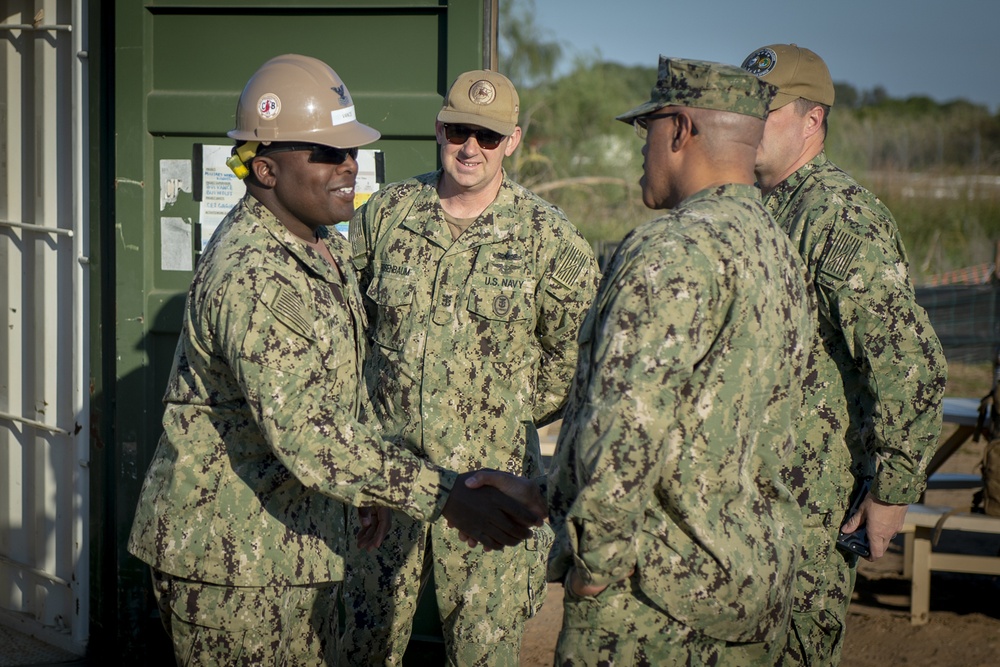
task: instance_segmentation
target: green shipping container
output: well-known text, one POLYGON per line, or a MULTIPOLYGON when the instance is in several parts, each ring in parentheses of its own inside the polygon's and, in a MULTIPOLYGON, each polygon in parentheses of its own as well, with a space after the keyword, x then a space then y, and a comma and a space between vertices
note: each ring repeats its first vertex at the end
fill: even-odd
MULTIPOLYGON (((373 145, 371 181, 392 182, 438 166, 433 120, 451 80, 464 70, 496 66, 498 0, 294 1, 158 1, 10 0, 0 4, 0 29, 7 38, 0 56, 0 344, 0 631, 32 635, 66 656, 87 656, 95 664, 172 663, 155 611, 146 566, 128 554, 125 547, 141 483, 161 431, 162 398, 180 326, 184 296, 200 252, 233 189, 243 189, 217 169, 219 156, 228 152, 237 99, 246 80, 265 60, 282 53, 302 53, 328 62, 350 87, 360 120, 380 130, 383 138, 373 145)), ((434 637, 434 608, 421 608, 415 636, 434 637)))

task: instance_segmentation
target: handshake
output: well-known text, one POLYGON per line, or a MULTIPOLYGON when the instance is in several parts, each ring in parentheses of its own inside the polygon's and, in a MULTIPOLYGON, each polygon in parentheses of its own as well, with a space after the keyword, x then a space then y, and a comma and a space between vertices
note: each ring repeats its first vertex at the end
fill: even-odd
MULTIPOLYGON (((494 470, 480 470, 459 475, 446 501, 442 514, 449 526, 458 529, 461 539, 472 547, 482 543, 485 550, 494 550, 516 545, 532 535, 532 528, 541 526, 548 514, 547 504, 540 488, 533 480, 494 470)), ((380 546, 391 525, 391 509, 380 507, 364 507, 358 509, 362 527, 357 536, 358 547, 372 552, 380 546)))

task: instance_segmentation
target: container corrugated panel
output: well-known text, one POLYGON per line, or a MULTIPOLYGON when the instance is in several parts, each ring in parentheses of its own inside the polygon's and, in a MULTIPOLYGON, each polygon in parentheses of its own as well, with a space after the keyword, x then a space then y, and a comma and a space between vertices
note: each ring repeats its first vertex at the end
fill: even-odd
POLYGON ((87 258, 88 232, 84 211, 86 85, 83 4, 80 0, 47 0, 43 2, 11 1, 0 4, 0 140, 0 433, 0 624, 82 655, 89 635, 89 540, 86 519, 89 509, 89 432, 87 392, 89 331, 87 258))

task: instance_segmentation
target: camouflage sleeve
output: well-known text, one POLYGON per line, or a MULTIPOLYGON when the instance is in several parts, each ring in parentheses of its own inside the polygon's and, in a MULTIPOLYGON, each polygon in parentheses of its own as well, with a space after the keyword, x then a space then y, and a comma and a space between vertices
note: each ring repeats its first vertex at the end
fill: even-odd
MULTIPOLYGON (((572 402, 549 475, 549 499, 557 546, 571 552, 572 564, 585 583, 603 585, 623 578, 637 563, 637 541, 646 507, 656 501, 656 486, 662 478, 680 486, 696 484, 699 471, 679 451, 677 412, 682 389, 693 367, 713 343, 725 311, 715 266, 691 244, 675 243, 651 265, 641 254, 626 259, 606 278, 581 337, 582 353, 589 356, 590 373, 584 386, 574 385, 572 402), (671 276, 669 286, 661 276, 671 276)), ((559 553, 555 552, 550 560, 550 578, 560 578, 559 553)))
POLYGON ((398 509, 420 520, 435 520, 440 514, 456 475, 425 462, 406 451, 383 442, 372 428, 359 423, 354 413, 359 381, 354 340, 332 340, 332 354, 320 354, 310 323, 322 314, 310 313, 295 285, 278 273, 255 276, 233 275, 219 289, 207 326, 222 338, 216 343, 241 388, 256 423, 277 459, 305 486, 354 506, 374 503, 398 509))
POLYGON ((590 246, 574 228, 570 228, 565 236, 560 236, 558 249, 552 257, 549 268, 539 289, 540 313, 536 330, 542 353, 532 418, 539 427, 560 418, 576 366, 578 351, 577 339, 581 325, 595 295, 600 276, 594 253, 590 246))
MULTIPOLYGON (((844 343, 861 373, 861 387, 846 387, 852 401, 862 401, 864 413, 871 419, 862 432, 866 450, 877 466, 876 477, 871 490, 876 499, 899 505, 917 501, 925 486, 926 467, 936 449, 942 425, 942 402, 946 381, 946 365, 941 346, 925 312, 916 302, 913 288, 908 276, 906 254, 892 225, 881 224, 878 215, 869 210, 872 221, 862 228, 870 231, 867 239, 843 229, 833 231, 816 268, 816 285, 821 314, 842 332, 844 343)), ((855 214, 865 215, 865 208, 855 207, 855 214)))

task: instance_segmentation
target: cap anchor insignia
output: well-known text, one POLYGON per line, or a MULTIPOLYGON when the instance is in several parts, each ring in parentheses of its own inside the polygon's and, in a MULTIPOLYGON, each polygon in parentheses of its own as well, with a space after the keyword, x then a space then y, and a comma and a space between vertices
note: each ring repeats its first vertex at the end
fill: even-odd
POLYGON ((469 98, 474 104, 483 105, 489 105, 496 99, 496 89, 489 81, 481 80, 473 84, 469 92, 469 98))

